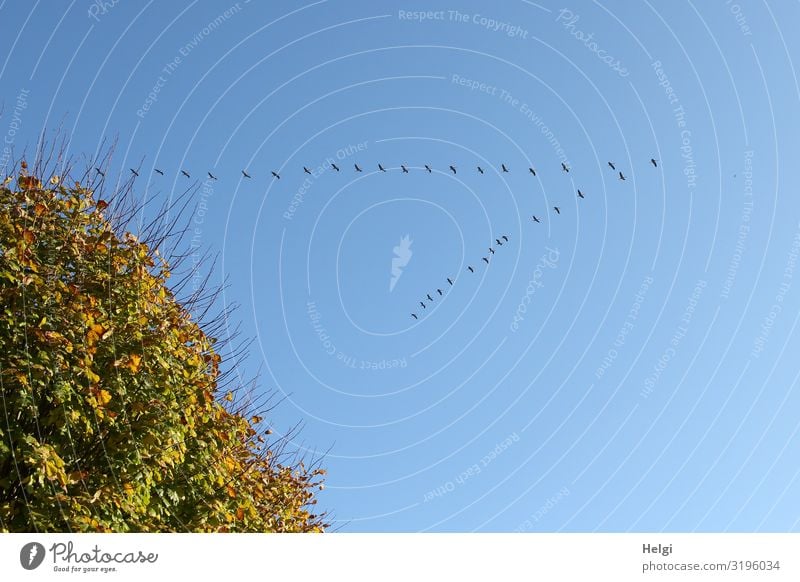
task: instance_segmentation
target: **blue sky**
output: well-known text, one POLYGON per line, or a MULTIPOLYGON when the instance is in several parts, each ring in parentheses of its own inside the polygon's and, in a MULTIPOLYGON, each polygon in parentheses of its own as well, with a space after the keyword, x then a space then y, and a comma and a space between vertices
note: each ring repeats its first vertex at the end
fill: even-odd
POLYGON ((108 179, 128 178, 128 168, 141 166, 136 193, 160 203, 196 183, 192 243, 220 255, 213 281, 228 280, 224 302, 239 305, 235 321, 254 342, 241 376, 260 372, 260 389, 287 396, 272 418, 277 435, 302 421, 304 428, 293 445, 310 452, 327 450, 329 477, 321 499, 343 531, 797 531, 800 523, 797 458, 800 448, 798 336, 800 221, 793 170, 798 151, 800 89, 794 63, 800 51, 791 23, 800 21, 800 5, 748 1, 537 4, 529 1, 434 3, 309 2, 69 3, 0 1, 3 164, 61 126, 74 156, 93 156, 110 140, 118 140, 108 179), (220 180, 200 182, 208 170, 220 180))

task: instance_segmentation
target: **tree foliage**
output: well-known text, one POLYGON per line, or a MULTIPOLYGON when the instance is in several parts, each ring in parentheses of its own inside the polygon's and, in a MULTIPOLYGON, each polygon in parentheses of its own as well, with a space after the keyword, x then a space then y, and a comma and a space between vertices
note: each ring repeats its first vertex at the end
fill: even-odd
POLYGON ((0 486, 0 529, 4 531, 79 531, 83 532, 214 531, 298 532, 323 531, 326 515, 312 513, 324 470, 296 459, 289 464, 257 413, 233 409, 234 393, 220 383, 221 358, 212 339, 169 287, 170 263, 156 249, 115 225, 108 202, 97 198, 91 186, 65 185, 57 175, 43 181, 28 173, 24 163, 17 179, 0 186, 0 486))

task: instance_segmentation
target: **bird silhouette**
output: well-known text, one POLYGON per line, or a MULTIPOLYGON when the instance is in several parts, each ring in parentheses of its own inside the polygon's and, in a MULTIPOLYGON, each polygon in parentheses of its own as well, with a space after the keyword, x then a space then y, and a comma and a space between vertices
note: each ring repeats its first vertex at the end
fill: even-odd
POLYGON ((493 248, 489 247, 489 249, 488 249, 491 254, 495 254, 495 252, 493 248))
POLYGON ((554 211, 555 209, 556 213, 560 215, 560 211, 559 207, 555 206, 554 207, 554 211))
POLYGON ((211 172, 207 172, 208 175, 210 179, 214 180, 218 180, 217 179, 211 172))
POLYGON ((380 164, 378 164, 378 167, 381 172, 386 172, 385 168, 380 164))
POLYGON ((426 164, 425 166, 424 166, 428 173, 432 173, 432 170, 430 166, 426 164))
POLYGON ((650 161, 654 167, 657 167, 657 160, 656 160, 652 158, 651 157, 650 161))
POLYGON ((427 294, 427 298, 431 303, 433 300, 433 299, 430 294, 427 294))
POLYGON ((401 165, 402 172, 405 173, 409 173, 409 172, 405 165, 401 165))
POLYGON ((469 266, 467 267, 470 272, 474 273, 474 270, 472 266, 469 266))
POLYGON ((336 171, 338 172, 341 170, 335 165, 337 164, 331 163, 331 167, 336 171))
POLYGON ((241 172, 245 178, 246 178, 250 179, 251 177, 245 170, 241 170, 241 172))
POLYGON ((453 281, 449 278, 447 278, 447 280, 451 287, 452 285, 453 287, 453 281))
POLYGON ((482 257, 482 260, 487 263, 488 266, 489 262, 488 258, 484 257, 482 257))
POLYGON ((310 175, 312 174, 311 170, 304 166, 303 168, 305 173, 309 174, 310 175))
POLYGON ((440 296, 444 295, 443 294, 442 290, 437 288, 437 291, 440 296))
POLYGON ((420 302, 420 306, 421 305, 423 309, 426 309, 426 305, 422 302, 420 302))
POLYGON ((537 223, 538 223, 542 222, 534 215, 533 214, 532 219, 533 221, 537 223))
POLYGON ((615 165, 613 163, 609 161, 608 164, 611 169, 616 171, 615 165))
POLYGON ((139 176, 138 172, 135 170, 131 168, 130 170, 133 174, 134 175, 137 177, 139 176))
POLYGON ((578 189, 577 192, 578 197, 581 198, 585 198, 580 189, 578 189))
POLYGON ((452 165, 450 165, 449 168, 455 176, 456 172, 456 168, 452 165))
POLYGON ((509 241, 509 237, 508 239, 507 235, 502 235, 501 238, 502 238, 507 242, 509 241))
POLYGON ((561 165, 563 171, 567 173, 570 171, 566 164, 562 162, 561 165))
POLYGON ((181 170, 181 174, 188 178, 190 178, 190 175, 185 170, 181 170))
POLYGON ((620 170, 619 174, 619 178, 621 181, 625 181, 626 179, 622 172, 620 170))
POLYGON ((501 164, 501 166, 502 172, 506 173, 510 172, 504 164, 501 164))
POLYGON ((274 171, 271 171, 272 176, 277 179, 280 179, 280 175, 274 171))
POLYGON ((499 239, 496 239, 496 244, 500 246, 504 245, 503 244, 499 239))
POLYGON ((530 167, 529 170, 530 173, 534 176, 536 176, 536 170, 535 172, 534 168, 530 167))
POLYGON ((362 172, 362 169, 356 164, 354 164, 355 170, 357 172, 362 172))
POLYGON ((155 172, 163 176, 164 174, 164 172, 159 169, 155 168, 157 169, 154 169, 155 172))
POLYGON ((484 170, 479 166, 478 165, 477 169, 480 174, 484 174, 484 170))
POLYGON ((418 320, 418 316, 414 313, 411 313, 411 316, 416 320, 418 320))
POLYGON ((97 173, 98 174, 104 177, 105 177, 105 173, 100 170, 99 168, 95 168, 95 169, 97 173))

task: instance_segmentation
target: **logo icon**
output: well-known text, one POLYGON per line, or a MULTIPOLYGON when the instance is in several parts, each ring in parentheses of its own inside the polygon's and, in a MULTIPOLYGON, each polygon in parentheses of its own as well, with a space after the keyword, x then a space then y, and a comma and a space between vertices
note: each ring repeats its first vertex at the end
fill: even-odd
POLYGON ((30 542, 23 546, 20 552, 20 562, 23 568, 27 570, 33 570, 40 566, 45 557, 45 549, 43 545, 37 542, 30 542))
POLYGON ((402 274, 402 268, 408 265, 409 262, 413 253, 410 248, 413 241, 411 240, 409 235, 406 235, 401 238, 399 245, 394 247, 393 250, 395 255, 392 259, 391 277, 389 289, 391 293, 402 274))

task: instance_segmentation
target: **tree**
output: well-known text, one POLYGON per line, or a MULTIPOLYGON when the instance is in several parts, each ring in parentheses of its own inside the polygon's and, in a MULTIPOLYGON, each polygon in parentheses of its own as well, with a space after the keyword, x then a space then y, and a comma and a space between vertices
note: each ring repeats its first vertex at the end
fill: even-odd
POLYGON ((143 241, 125 229, 131 215, 130 187, 106 201, 94 194, 99 178, 89 170, 71 187, 56 175, 45 178, 39 166, 29 173, 23 161, 15 183, 10 177, 0 189, 0 513, 0 531, 75 531, 86 532, 205 531, 311 532, 324 530, 326 515, 312 513, 324 470, 315 462, 306 467, 301 457, 288 458, 280 442, 272 442, 261 416, 248 406, 236 408, 238 390, 223 387, 219 348, 170 286, 171 264, 157 249, 169 235, 156 236, 153 229, 143 241))

